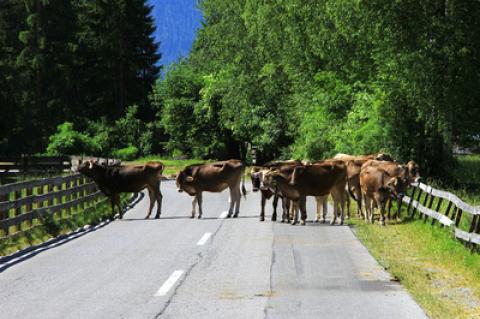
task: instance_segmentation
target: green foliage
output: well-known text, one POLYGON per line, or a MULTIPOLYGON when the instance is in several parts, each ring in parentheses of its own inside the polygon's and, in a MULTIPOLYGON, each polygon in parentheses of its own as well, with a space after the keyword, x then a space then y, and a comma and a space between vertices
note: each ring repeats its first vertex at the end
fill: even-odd
POLYGON ((136 158, 138 156, 139 152, 138 148, 132 145, 128 145, 130 146, 124 148, 113 151, 113 156, 122 160, 132 160, 136 158))
POLYGON ((57 127, 57 132, 49 138, 49 144, 47 148, 47 155, 69 155, 88 154, 92 154, 96 153, 96 147, 97 147, 94 143, 87 135, 82 133, 75 130, 73 124, 69 122, 65 122, 57 127))
MULTIPOLYGON (((390 153, 403 162, 413 158, 422 166, 424 174, 447 177, 452 163, 451 150, 453 143, 472 143, 478 132, 479 109, 475 104, 479 99, 480 66, 474 58, 480 53, 480 40, 476 35, 480 30, 480 20, 472 18, 480 11, 480 3, 468 1, 387 2, 383 1, 360 2, 324 0, 306 4, 302 1, 205 0, 199 3, 206 22, 199 31, 190 56, 182 65, 167 72, 166 82, 172 82, 169 73, 178 77, 181 68, 197 86, 186 101, 173 89, 167 89, 169 99, 161 102, 166 132, 175 142, 169 142, 169 150, 204 155, 211 146, 211 139, 203 138, 196 128, 203 132, 206 123, 211 136, 218 140, 234 141, 234 148, 245 142, 257 147, 264 159, 285 156, 304 157, 315 159, 328 157, 337 152, 360 154, 382 151, 390 153), (187 120, 190 125, 174 121, 179 115, 187 120)), ((225 149, 232 154, 228 142, 225 149)))
MULTIPOLYGON (((154 24, 151 14, 151 7, 146 0, 78 1, 2 0, 0 6, 0 92, 2 112, 0 119, 0 150, 1 154, 35 153, 44 151, 49 142, 48 137, 54 133, 58 125, 67 121, 74 123, 80 131, 86 130, 91 122, 103 117, 111 124, 121 117, 126 106, 139 104, 139 118, 144 121, 153 121, 148 95, 159 73, 157 45, 153 40, 154 24)), ((102 145, 97 152, 104 152, 108 145, 102 145)))

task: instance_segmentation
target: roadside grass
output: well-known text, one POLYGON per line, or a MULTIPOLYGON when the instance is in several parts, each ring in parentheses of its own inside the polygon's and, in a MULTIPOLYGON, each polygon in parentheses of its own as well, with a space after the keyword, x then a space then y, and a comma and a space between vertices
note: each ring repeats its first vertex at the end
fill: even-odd
MULTIPOLYGON (((419 218, 413 220, 406 220, 398 223, 392 222, 385 227, 379 226, 378 221, 374 224, 366 224, 363 220, 353 217, 350 222, 354 226, 354 230, 357 236, 381 265, 390 272, 394 280, 398 279, 431 318, 480 318, 480 253, 471 250, 462 243, 455 239, 449 229, 431 225, 430 218, 427 222, 419 218)), ((357 211, 353 203, 352 212, 357 211)), ((404 209, 402 216, 407 216, 404 209)))
MULTIPOLYGON (((107 200, 102 202, 92 203, 89 207, 95 207, 89 210, 71 211, 63 210, 50 218, 46 218, 42 224, 38 219, 33 221, 33 228, 22 231, 10 236, 0 239, 0 256, 5 256, 13 253, 19 250, 35 245, 40 244, 52 238, 68 233, 86 225, 94 226, 112 217, 110 202, 111 201, 107 200)), ((121 194, 122 207, 125 207, 129 200, 131 194, 121 194)), ((11 226, 11 232, 16 232, 15 227, 11 226)), ((62 199, 63 203, 67 199, 62 199)), ((3 231, 0 236, 4 236, 3 231)), ((22 226, 26 227, 25 222, 22 226)))
POLYGON ((130 162, 124 162, 127 164, 142 164, 149 161, 159 161, 161 162, 166 166, 162 175, 169 176, 175 175, 184 168, 189 165, 195 164, 202 163, 212 162, 212 160, 188 159, 171 159, 162 157, 159 155, 152 155, 140 158, 139 158, 130 162))

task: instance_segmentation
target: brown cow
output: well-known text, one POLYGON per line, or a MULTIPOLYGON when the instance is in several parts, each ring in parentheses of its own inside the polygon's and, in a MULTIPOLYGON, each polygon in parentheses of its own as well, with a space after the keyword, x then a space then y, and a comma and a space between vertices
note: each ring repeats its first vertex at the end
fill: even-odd
POLYGON ((242 180, 242 189, 244 196, 246 193, 243 175, 244 175, 245 165, 239 160, 231 159, 231 160, 212 163, 191 165, 187 167, 179 173, 176 179, 177 190, 180 192, 184 191, 194 197, 192 203, 192 213, 191 218, 195 218, 196 205, 198 202, 199 212, 198 218, 201 218, 203 214, 202 207, 202 192, 206 191, 211 192, 221 192, 227 188, 230 190, 230 206, 227 217, 231 217, 235 209, 234 217, 238 217, 239 212, 241 195, 240 190, 240 183, 242 180))
POLYGON ((254 167, 251 173, 251 175, 253 190, 255 192, 259 190, 261 191, 261 204, 260 221, 264 221, 265 217, 265 206, 266 200, 270 199, 273 195, 273 213, 271 219, 272 221, 276 221, 277 216, 276 207, 277 209, 278 198, 280 197, 282 201, 283 212, 282 217, 282 223, 288 218, 288 213, 289 203, 288 199, 284 198, 281 193, 262 186, 263 177, 266 171, 273 169, 278 169, 288 180, 293 172, 293 168, 297 165, 301 165, 301 161, 291 160, 287 161, 275 161, 269 162, 265 164, 261 167, 254 167))
POLYGON ((386 201, 390 198, 390 194, 392 194, 397 198, 402 198, 405 193, 407 185, 406 180, 397 176, 391 176, 384 168, 377 166, 366 166, 362 168, 360 175, 360 183, 363 199, 364 197, 366 212, 365 217, 365 221, 368 221, 369 217, 371 222, 373 223, 373 207, 375 206, 379 208, 381 217, 380 221, 381 225, 385 225, 385 207, 386 201))
MULTIPOLYGON (((373 154, 363 155, 354 156, 356 155, 340 154, 335 155, 334 159, 340 160, 344 161, 347 166, 347 193, 356 201, 357 205, 357 216, 362 216, 362 199, 359 178, 361 167, 364 163, 370 160, 385 161, 394 161, 390 155, 382 153, 377 153, 373 154)), ((346 195, 347 213, 348 219, 350 216, 350 197, 346 195)))
POLYGON ((143 165, 108 166, 98 165, 95 161, 91 160, 83 163, 78 166, 77 171, 86 176, 94 180, 98 187, 106 196, 110 197, 112 209, 112 213, 115 214, 115 205, 118 207, 121 220, 123 217, 123 212, 120 205, 120 193, 127 192, 139 192, 146 188, 149 190, 150 203, 149 210, 145 218, 149 218, 156 199, 157 205, 157 211, 155 218, 159 218, 161 214, 162 199, 163 197, 160 190, 160 184, 164 167, 161 162, 148 162, 143 165))
MULTIPOLYGON (((384 170, 392 177, 397 177, 404 183, 408 186, 410 182, 408 166, 399 164, 395 162, 371 160, 366 162, 362 165, 362 169, 369 166, 374 167, 380 168, 384 170)), ((397 210, 395 213, 395 217, 398 221, 401 217, 400 214, 401 210, 402 198, 404 196, 398 197, 392 193, 388 200, 388 219, 390 219, 392 203, 392 199, 396 199, 397 203, 397 210)))
POLYGON ((294 219, 291 224, 296 224, 298 217, 298 210, 301 209, 301 224, 305 226, 306 218, 306 196, 326 196, 331 193, 334 201, 334 212, 331 224, 335 223, 338 213, 339 205, 341 208, 341 223, 343 223, 344 217, 344 191, 346 180, 346 169, 345 164, 341 161, 323 161, 311 165, 301 166, 296 166, 292 175, 291 183, 277 172, 273 171, 266 174, 264 181, 266 187, 279 189, 287 198, 293 201, 294 219))

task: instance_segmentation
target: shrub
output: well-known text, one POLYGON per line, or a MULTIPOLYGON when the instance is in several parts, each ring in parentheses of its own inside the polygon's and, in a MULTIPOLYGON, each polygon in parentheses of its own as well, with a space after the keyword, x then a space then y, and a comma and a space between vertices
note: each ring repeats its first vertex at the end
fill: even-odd
POLYGON ((49 137, 49 144, 47 148, 47 155, 67 155, 90 154, 97 152, 97 147, 90 138, 86 134, 79 132, 74 129, 73 123, 69 122, 65 122, 57 127, 57 132, 49 137))
POLYGON ((137 156, 139 152, 138 148, 132 145, 129 145, 128 147, 120 149, 113 151, 113 156, 122 160, 134 160, 137 156))

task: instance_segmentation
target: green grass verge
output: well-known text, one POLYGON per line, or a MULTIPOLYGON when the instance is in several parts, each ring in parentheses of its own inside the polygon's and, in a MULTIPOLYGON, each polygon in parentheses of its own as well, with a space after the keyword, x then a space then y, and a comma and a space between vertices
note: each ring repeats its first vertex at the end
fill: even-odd
MULTIPOLYGON (((41 226, 40 221, 35 220, 33 225, 37 227, 23 231, 6 238, 0 240, 0 256, 5 256, 30 246, 40 244, 50 239, 59 235, 68 233, 86 225, 96 225, 105 220, 111 217, 111 208, 110 203, 108 200, 100 204, 92 204, 95 208, 85 212, 70 212, 62 211, 59 215, 58 213, 52 218, 47 218, 41 226)), ((122 206, 124 208, 130 198, 130 194, 121 194, 122 206)), ((28 226, 24 224, 25 229, 28 226)))
POLYGON ((164 170, 163 175, 168 176, 175 175, 184 168, 189 165, 200 163, 208 162, 212 162, 212 160, 188 159, 182 160, 176 159, 172 159, 164 158, 158 155, 153 155, 149 156, 143 157, 130 162, 125 162, 125 164, 142 164, 149 161, 158 161, 162 162, 165 166, 164 170))
POLYGON ((455 239, 448 229, 439 227, 438 225, 432 226, 430 220, 426 222, 420 219, 398 223, 389 224, 385 227, 379 226, 378 221, 374 224, 368 224, 354 217, 351 222, 358 237, 382 266, 386 268, 394 277, 399 279, 404 286, 431 318, 480 318, 480 254, 473 252, 462 243, 455 239))

